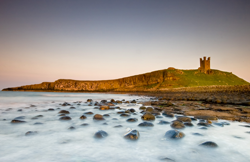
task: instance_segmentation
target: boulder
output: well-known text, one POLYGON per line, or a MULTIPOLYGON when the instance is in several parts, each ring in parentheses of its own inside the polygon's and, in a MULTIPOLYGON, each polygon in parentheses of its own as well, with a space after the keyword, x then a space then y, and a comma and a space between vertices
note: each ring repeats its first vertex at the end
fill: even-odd
POLYGON ((137 122, 139 120, 136 118, 130 118, 125 121, 129 122, 137 122))
POLYGON ((102 116, 106 117, 110 117, 110 115, 109 114, 105 114, 102 116))
POLYGON ((160 120, 158 124, 163 125, 170 124, 170 122, 162 120, 160 120))
POLYGON ((105 120, 102 115, 98 114, 95 114, 93 118, 93 120, 105 120))
POLYGON ((214 142, 210 141, 206 141, 208 142, 205 142, 199 145, 201 146, 210 147, 211 148, 215 148, 219 146, 214 142))
POLYGON ((179 116, 178 118, 177 116, 177 120, 183 122, 187 122, 191 123, 192 120, 188 117, 183 116, 179 116))
POLYGON ((19 119, 15 119, 10 122, 12 123, 25 123, 27 121, 17 120, 19 119))
POLYGON ((129 117, 131 115, 124 113, 123 113, 119 116, 124 117, 129 117))
POLYGON ((124 126, 121 125, 118 125, 114 126, 114 128, 119 128, 124 126))
POLYGON ((173 118, 174 116, 174 114, 170 112, 166 111, 165 111, 161 114, 167 117, 169 117, 173 118))
POLYGON ((135 109, 131 108, 131 109, 128 110, 133 113, 136 112, 135 109))
POLYGON ((84 114, 88 115, 92 115, 94 113, 92 112, 85 112, 84 114))
POLYGON ((86 119, 87 117, 83 115, 79 118, 82 119, 86 119))
POLYGON ((137 126, 144 127, 153 127, 154 125, 152 123, 148 122, 145 122, 141 123, 137 126))
POLYGON ((106 131, 100 130, 99 131, 95 133, 94 137, 97 138, 104 138, 108 136, 108 133, 104 132, 106 131))
POLYGON ((74 107, 70 107, 70 109, 77 109, 74 107))
POLYGON ((131 130, 125 134, 124 137, 125 139, 134 140, 138 140, 139 136, 140 136, 139 131, 135 130, 131 130))
POLYGON ((141 110, 145 110, 147 108, 143 106, 142 106, 138 109, 141 110))
POLYGON ((66 114, 70 114, 70 112, 66 110, 62 110, 57 113, 66 114))
POLYGON ((169 138, 178 139, 183 138, 185 136, 184 133, 177 130, 170 130, 166 132, 164 136, 165 138, 169 138))
POLYGON ((189 122, 185 122, 184 125, 190 127, 195 126, 193 124, 189 122))
POLYGON ((87 99, 87 102, 92 102, 94 100, 90 99, 87 99))
POLYGON ((88 126, 90 124, 86 123, 82 123, 84 124, 81 124, 81 126, 88 126))
POLYGON ((67 129, 71 130, 74 130, 76 128, 72 126, 67 129))
POLYGON ((109 110, 110 107, 107 105, 104 105, 100 106, 99 110, 109 110))
POLYGON ((148 112, 144 114, 141 118, 141 119, 149 121, 155 120, 155 116, 150 113, 148 113, 148 112))
POLYGON ((25 137, 26 136, 34 135, 38 133, 37 131, 29 131, 25 133, 25 137))
POLYGON ((53 108, 49 108, 48 111, 54 111, 54 109, 53 108))
POLYGON ((137 101, 133 100, 129 103, 137 103, 135 102, 137 101))
POLYGON ((148 112, 152 112, 154 109, 151 107, 147 107, 146 110, 148 112))
POLYGON ((185 128, 184 124, 182 122, 175 120, 177 121, 173 121, 171 125, 172 128, 176 129, 180 129, 185 128))
POLYGON ((68 116, 64 116, 59 119, 61 120, 70 120, 72 119, 68 116))

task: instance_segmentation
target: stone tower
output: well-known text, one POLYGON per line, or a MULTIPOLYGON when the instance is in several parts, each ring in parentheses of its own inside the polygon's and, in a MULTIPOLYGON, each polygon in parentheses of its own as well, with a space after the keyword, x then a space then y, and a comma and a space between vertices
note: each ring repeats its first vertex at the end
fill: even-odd
POLYGON ((209 74, 211 70, 210 69, 210 58, 209 56, 207 60, 206 57, 203 57, 203 61, 201 57, 200 59, 200 67, 198 69, 199 71, 204 73, 209 74))

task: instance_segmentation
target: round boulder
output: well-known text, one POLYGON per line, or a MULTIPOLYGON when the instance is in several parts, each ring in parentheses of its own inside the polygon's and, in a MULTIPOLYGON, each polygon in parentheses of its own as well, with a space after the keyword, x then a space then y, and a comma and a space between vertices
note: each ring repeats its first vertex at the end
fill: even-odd
POLYGON ((170 130, 166 132, 164 136, 166 138, 170 138, 179 139, 184 137, 185 136, 184 133, 177 130, 170 130))
POLYGON ((59 112, 59 113, 64 114, 70 114, 70 112, 66 110, 62 110, 60 111, 59 112))
POLYGON ((98 114, 95 114, 93 118, 95 120, 105 120, 102 115, 98 114))
POLYGON ((214 142, 210 141, 206 141, 208 142, 205 142, 199 145, 201 146, 210 147, 211 148, 215 148, 219 146, 214 142))
POLYGON ((124 137, 124 138, 132 140, 137 140, 139 137, 140 136, 139 131, 135 130, 131 130, 125 134, 124 137))
POLYGON ((154 120, 155 120, 155 116, 150 113, 149 114, 148 112, 144 114, 141 118, 141 119, 149 121, 154 120))
POLYGON ((82 119, 86 119, 87 117, 83 115, 79 118, 82 119))
POLYGON ((109 110, 110 107, 107 105, 104 105, 100 106, 99 110, 109 110))
POLYGON ((148 122, 145 122, 141 123, 137 126, 144 127, 153 127, 154 125, 152 123, 148 122))
POLYGON ((68 116, 64 116, 59 119, 61 120, 70 120, 72 119, 68 116))
POLYGON ((178 117, 177 116, 177 120, 183 122, 187 122, 191 123, 192 120, 188 117, 182 116, 178 117))
POLYGON ((104 138, 108 136, 108 133, 104 132, 106 131, 100 130, 99 131, 95 133, 94 137, 97 138, 104 138))
POLYGON ((171 125, 172 128, 176 129, 180 129, 185 128, 184 124, 182 122, 175 120, 177 121, 173 121, 173 123, 171 125))
POLYGON ((136 118, 130 118, 125 121, 129 122, 137 122, 139 120, 136 118))

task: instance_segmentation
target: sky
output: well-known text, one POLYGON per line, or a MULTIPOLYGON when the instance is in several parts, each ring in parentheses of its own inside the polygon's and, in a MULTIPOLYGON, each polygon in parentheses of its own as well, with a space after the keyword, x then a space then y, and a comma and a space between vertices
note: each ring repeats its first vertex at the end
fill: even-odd
POLYGON ((197 69, 200 63, 198 59, 204 56, 211 57, 211 68, 230 72, 250 82, 250 6, 250 0, 181 0, 74 0, 43 0, 39 1, 29 0, 0 0, 0 89, 31 84, 37 84, 45 81, 52 82, 58 79, 97 80, 115 79, 173 67, 180 69, 197 69))

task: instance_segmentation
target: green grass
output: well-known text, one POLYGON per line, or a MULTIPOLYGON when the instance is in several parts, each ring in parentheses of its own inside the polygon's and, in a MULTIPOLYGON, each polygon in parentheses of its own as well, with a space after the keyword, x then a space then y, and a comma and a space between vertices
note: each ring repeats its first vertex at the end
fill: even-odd
MULTIPOLYGON (((244 85, 249 84, 249 83, 233 74, 229 72, 225 72, 217 70, 212 70, 212 74, 209 74, 201 73, 197 70, 180 70, 184 73, 180 73, 180 71, 176 70, 171 70, 165 69, 167 70, 163 70, 164 75, 171 77, 176 79, 165 79, 158 88, 168 88, 189 87, 205 86, 218 85, 244 85)), ((143 86, 144 88, 148 89, 154 87, 159 84, 150 84, 152 85, 143 86)), ((142 86, 138 87, 138 88, 142 88, 142 86)))

